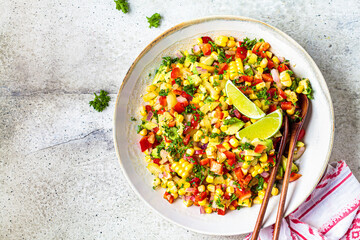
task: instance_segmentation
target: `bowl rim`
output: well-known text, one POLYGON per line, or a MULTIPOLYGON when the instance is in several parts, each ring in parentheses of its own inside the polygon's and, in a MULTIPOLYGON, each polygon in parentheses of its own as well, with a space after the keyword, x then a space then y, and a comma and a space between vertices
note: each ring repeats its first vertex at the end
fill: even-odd
MULTIPOLYGON (((195 232, 208 235, 219 236, 225 236, 238 235, 243 233, 238 233, 225 235, 213 233, 210 233, 188 227, 176 222, 162 214, 143 198, 130 179, 122 164, 122 160, 121 160, 116 137, 116 132, 117 126, 116 124, 117 108, 123 88, 129 79, 135 67, 143 56, 155 45, 163 39, 173 33, 190 26, 210 21, 224 20, 239 21, 245 21, 259 23, 264 25, 267 27, 272 29, 287 40, 296 47, 307 57, 317 73, 319 77, 317 80, 321 86, 326 86, 322 90, 327 98, 330 109, 332 126, 329 147, 324 164, 318 179, 317 183, 320 181, 328 165, 333 146, 335 129, 335 121, 333 105, 330 93, 325 80, 320 70, 315 62, 305 49, 291 37, 279 29, 259 20, 247 17, 230 15, 214 15, 190 20, 183 22, 172 27, 162 33, 148 44, 141 52, 133 62, 129 68, 125 76, 118 92, 114 108, 113 125, 113 133, 114 145, 117 157, 123 173, 132 189, 143 202, 164 219, 176 225, 195 232)), ((317 185, 316 183, 304 196, 298 205, 289 211, 283 216, 285 217, 298 208, 307 198, 313 191, 317 185)), ((266 227, 271 224, 263 226, 266 227)))

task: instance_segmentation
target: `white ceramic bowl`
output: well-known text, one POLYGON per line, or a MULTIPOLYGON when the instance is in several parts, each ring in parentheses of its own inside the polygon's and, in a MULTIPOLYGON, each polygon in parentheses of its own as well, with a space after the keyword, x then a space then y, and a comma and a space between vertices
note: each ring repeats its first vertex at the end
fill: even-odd
MULTIPOLYGON (((218 16, 189 21, 173 27, 158 37, 145 48, 133 63, 124 79, 117 98, 114 120, 114 138, 116 151, 125 176, 136 193, 150 206, 165 218, 190 230, 211 235, 233 235, 251 232, 255 224, 260 206, 256 205, 250 208, 243 208, 239 211, 229 211, 224 217, 216 214, 208 214, 200 215, 198 206, 186 208, 180 200, 176 201, 172 205, 162 198, 163 190, 153 191, 151 184, 153 178, 147 170, 145 161, 137 143, 140 138, 135 131, 136 123, 130 121, 131 115, 140 118, 138 114, 140 106, 143 102, 140 96, 145 90, 146 85, 152 82, 149 76, 160 64, 162 56, 169 55, 173 56, 176 49, 186 50, 196 43, 196 38, 203 35, 214 36, 222 34, 233 36, 241 39, 245 37, 254 38, 262 38, 271 44, 271 50, 278 56, 282 56, 290 60, 293 70, 297 76, 310 78, 314 91, 314 98, 306 126, 306 135, 304 140, 307 146, 306 152, 298 162, 302 176, 298 181, 290 184, 286 205, 286 215, 295 210, 307 197, 312 191, 320 179, 326 167, 331 151, 334 132, 334 117, 332 103, 326 83, 320 71, 312 59, 301 46, 284 33, 273 27, 259 21, 247 18, 230 16, 218 16)), ((264 221, 265 227, 275 223, 276 212, 279 196, 271 198, 264 221)))

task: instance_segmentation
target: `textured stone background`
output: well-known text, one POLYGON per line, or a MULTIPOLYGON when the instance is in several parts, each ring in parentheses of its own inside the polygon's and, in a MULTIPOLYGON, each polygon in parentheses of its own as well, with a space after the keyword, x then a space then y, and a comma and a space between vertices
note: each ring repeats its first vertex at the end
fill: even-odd
MULTIPOLYGON (((78 0, 47 1, 43 0, 0 0, 0 217, 0 239, 159 239, 166 236, 170 239, 221 239, 188 231, 167 222, 147 207, 131 190, 122 173, 115 155, 112 137, 112 119, 115 98, 123 77, 133 60, 148 43, 162 32, 180 22, 209 15, 228 14, 252 17, 266 22, 286 32, 303 46, 315 60, 327 81, 334 104, 336 120, 336 133, 331 161, 343 159, 347 161, 357 178, 360 178, 359 169, 360 81, 360 54, 360 6, 359 1, 277 1, 265 3, 261 1, 170 1, 165 4, 160 0, 130 0, 131 12, 125 15, 117 11, 112 1, 78 0), (88 105, 94 91, 105 89, 110 92, 113 99, 109 108, 102 113, 94 112, 88 105), (157 29, 149 29, 145 16, 149 16, 158 11, 164 17, 161 27, 157 29)), ((222 239, 237 239, 235 236, 222 239)))

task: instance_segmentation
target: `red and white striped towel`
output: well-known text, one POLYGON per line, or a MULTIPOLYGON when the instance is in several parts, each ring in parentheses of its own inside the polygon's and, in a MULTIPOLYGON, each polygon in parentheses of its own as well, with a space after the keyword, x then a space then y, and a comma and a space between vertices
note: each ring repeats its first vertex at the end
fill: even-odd
MULTIPOLYGON (((324 240, 360 240, 360 184, 354 176, 347 165, 343 160, 329 165, 325 174, 311 195, 292 213, 282 221, 281 230, 279 239, 304 240, 315 240, 319 239, 324 240)), ((274 224, 260 231, 259 240, 265 240, 272 239, 274 224)), ((247 240, 251 238, 251 233, 244 239, 247 240)))

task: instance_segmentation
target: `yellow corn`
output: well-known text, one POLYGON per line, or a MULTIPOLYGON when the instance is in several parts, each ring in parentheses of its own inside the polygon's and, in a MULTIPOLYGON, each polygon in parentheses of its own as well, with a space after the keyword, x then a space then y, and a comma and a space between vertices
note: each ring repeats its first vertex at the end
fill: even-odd
POLYGON ((256 171, 260 169, 262 167, 258 164, 254 166, 254 170, 256 170, 256 171))
POLYGON ((207 214, 211 214, 212 212, 212 208, 211 207, 207 207, 206 206, 205 211, 207 214))
POLYGON ((266 153, 262 153, 261 157, 259 158, 260 162, 264 163, 267 162, 268 158, 266 153))
POLYGON ((232 105, 233 103, 231 99, 229 98, 228 97, 226 101, 225 101, 228 105, 232 105))
POLYGON ((225 132, 228 128, 228 126, 226 125, 222 125, 220 128, 221 131, 225 132))
POLYGON ((215 186, 213 184, 209 184, 207 187, 207 190, 211 192, 215 192, 215 186))
POLYGON ((273 187, 271 193, 274 197, 275 196, 278 195, 279 191, 279 189, 275 187, 273 187))
POLYGON ((273 56, 272 60, 276 66, 280 63, 279 59, 275 56, 273 56))
POLYGON ((148 102, 155 98, 156 96, 157 98, 157 94, 154 92, 150 92, 148 93, 143 96, 143 100, 146 102, 148 102))
MULTIPOLYGON (((254 101, 255 105, 257 105, 260 109, 262 105, 260 101, 258 100, 256 100, 254 101)), ((259 85, 259 84, 258 83, 258 85, 259 85)))
POLYGON ((186 154, 190 156, 192 156, 194 153, 194 148, 190 148, 186 150, 186 154))
POLYGON ((229 64, 229 74, 230 74, 229 76, 231 80, 234 80, 238 75, 239 77, 238 70, 237 66, 235 62, 235 61, 231 61, 229 64))
POLYGON ((204 185, 200 185, 198 188, 199 193, 200 192, 204 192, 205 190, 205 186, 204 185))
POLYGON ((260 67, 262 68, 266 68, 268 63, 268 62, 267 58, 263 58, 260 63, 260 67))
POLYGON ((191 186, 189 182, 185 182, 184 185, 184 187, 185 189, 190 187, 191 186))
POLYGON ((261 200, 264 199, 265 193, 265 191, 264 190, 260 190, 259 192, 258 190, 258 196, 261 200))
POLYGON ((182 196, 185 195, 186 191, 185 193, 185 188, 181 188, 178 190, 178 194, 182 196))
MULTIPOLYGON (((249 93, 249 98, 252 100, 258 99, 259 98, 255 95, 257 94, 252 93, 250 95, 249 93)), ((248 83, 250 82, 245 82, 248 83)), ((251 83, 250 84, 251 86, 251 83)))
POLYGON ((272 52, 268 51, 266 51, 266 53, 267 57, 272 58, 272 52))
POLYGON ((226 189, 226 192, 230 193, 234 193, 234 187, 230 186, 229 185, 226 189))
POLYGON ((231 210, 235 210, 235 207, 232 205, 230 205, 229 208, 231 210))
POLYGON ((265 82, 262 82, 258 84, 257 83, 256 88, 258 91, 264 88, 265 86, 266 88, 266 86, 265 82))
POLYGON ((147 163, 151 162, 151 157, 149 156, 145 156, 145 160, 147 163))
POLYGON ((214 177, 210 175, 208 175, 206 179, 206 182, 211 183, 213 183, 214 179, 214 177))
POLYGON ((252 55, 251 53, 248 59, 248 63, 251 64, 255 64, 257 61, 257 55, 252 53, 252 55))
POLYGON ((147 113, 145 109, 145 106, 142 106, 140 109, 140 114, 143 116, 147 116, 147 113))
POLYGON ((295 106, 292 106, 292 108, 288 110, 286 110, 287 114, 289 115, 293 115, 295 112, 295 106))
POLYGON ((261 200, 258 196, 254 198, 253 201, 254 204, 261 204, 262 202, 262 198, 261 200))
POLYGON ((193 138, 195 142, 199 142, 203 134, 203 131, 199 130, 194 134, 193 138))
POLYGON ((207 199, 205 199, 203 200, 198 202, 198 203, 200 206, 204 206, 207 205, 207 199))
POLYGON ((296 90, 296 93, 300 93, 299 94, 303 92, 304 88, 304 86, 300 85, 299 85, 296 90))
POLYGON ((238 58, 234 61, 236 62, 237 70, 237 71, 241 71, 239 72, 244 73, 244 69, 243 64, 241 58, 238 58))
POLYGON ((155 187, 159 186, 161 182, 159 178, 155 178, 153 182, 153 186, 155 187))
POLYGON ((219 36, 215 39, 215 43, 220 46, 222 47, 226 47, 227 43, 229 38, 226 36, 221 36, 223 35, 219 36))
POLYGON ((252 177, 256 177, 258 174, 258 172, 256 171, 254 171, 251 173, 252 177))
POLYGON ((212 131, 214 133, 220 134, 221 133, 220 129, 219 129, 215 127, 214 127, 212 131))
POLYGON ((146 91, 148 92, 152 92, 156 90, 157 87, 154 85, 150 85, 146 87, 146 91))
POLYGON ((229 142, 230 143, 232 147, 237 148, 239 144, 239 141, 235 138, 231 138, 229 142))
POLYGON ((203 42, 202 38, 197 38, 197 41, 198 45, 201 45, 203 42))
POLYGON ((258 174, 260 174, 264 172, 264 170, 265 169, 261 168, 257 170, 258 174))
POLYGON ((189 207, 193 205, 193 201, 189 200, 187 201, 183 201, 184 205, 187 207, 189 207))
POLYGON ((143 129, 138 133, 142 136, 146 136, 147 134, 147 129, 143 129))
POLYGON ((287 87, 289 87, 293 84, 292 83, 289 73, 286 71, 284 71, 280 73, 280 80, 283 85, 287 87))
POLYGON ((224 142, 222 145, 228 150, 232 149, 231 148, 231 147, 228 142, 224 142))
POLYGON ((243 169, 248 169, 249 167, 249 163, 246 161, 245 161, 242 166, 243 169))
POLYGON ((244 159, 246 161, 251 161, 255 158, 253 156, 247 155, 246 155, 244 159))
POLYGON ((217 192, 215 193, 221 196, 225 193, 219 188, 218 190, 217 188, 215 192, 217 192))
POLYGON ((208 143, 209 139, 208 135, 207 137, 206 135, 205 137, 201 139, 201 143, 205 144, 208 143))

